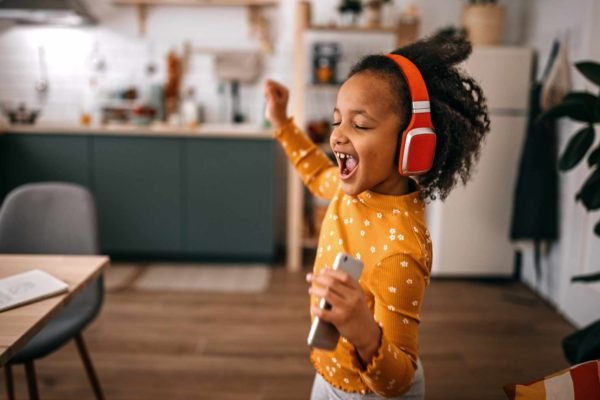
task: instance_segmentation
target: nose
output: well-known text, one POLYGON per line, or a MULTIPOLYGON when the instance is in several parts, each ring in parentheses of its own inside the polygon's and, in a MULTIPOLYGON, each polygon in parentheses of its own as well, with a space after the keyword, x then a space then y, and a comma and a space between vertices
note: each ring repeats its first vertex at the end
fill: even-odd
POLYGON ((340 128, 342 127, 338 127, 332 131, 330 140, 332 145, 340 145, 348 143, 349 141, 346 135, 344 134, 343 129, 340 128))

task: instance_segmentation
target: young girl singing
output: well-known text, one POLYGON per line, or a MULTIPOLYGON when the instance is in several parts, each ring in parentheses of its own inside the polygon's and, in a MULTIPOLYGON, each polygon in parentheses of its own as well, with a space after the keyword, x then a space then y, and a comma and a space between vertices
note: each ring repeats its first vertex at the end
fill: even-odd
POLYGON ((304 181, 313 194, 331 201, 322 225, 313 273, 307 275, 311 300, 311 314, 336 325, 341 337, 335 351, 311 350, 311 360, 317 372, 312 390, 311 400, 333 399, 424 398, 423 370, 418 357, 418 328, 425 287, 429 284, 432 259, 432 246, 425 220, 425 199, 446 198, 459 179, 466 184, 489 124, 485 99, 478 84, 455 66, 469 56, 472 48, 461 33, 447 29, 434 36, 399 49, 389 55, 370 55, 356 64, 339 90, 334 111, 330 144, 337 161, 337 166, 299 130, 287 113, 288 92, 285 87, 272 81, 265 82, 265 95, 268 101, 266 115, 275 129, 275 136, 304 181), (332 263, 339 251, 349 254, 363 261, 364 269, 358 283, 342 271, 331 270, 332 263), (332 306, 328 311, 317 307, 322 297, 332 306))

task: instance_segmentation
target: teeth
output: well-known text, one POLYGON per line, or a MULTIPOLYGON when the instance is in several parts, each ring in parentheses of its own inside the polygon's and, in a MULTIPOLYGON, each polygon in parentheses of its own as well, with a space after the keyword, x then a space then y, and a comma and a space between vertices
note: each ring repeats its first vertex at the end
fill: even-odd
POLYGON ((348 154, 343 153, 335 152, 335 154, 338 158, 343 159, 353 159, 353 156, 348 154))

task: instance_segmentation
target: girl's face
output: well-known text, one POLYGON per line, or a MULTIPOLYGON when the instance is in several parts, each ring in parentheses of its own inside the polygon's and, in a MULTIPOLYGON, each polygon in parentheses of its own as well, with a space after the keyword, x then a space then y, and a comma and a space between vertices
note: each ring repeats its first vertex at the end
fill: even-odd
POLYGON ((395 107, 390 86, 385 79, 368 72, 363 72, 355 75, 348 79, 339 90, 333 117, 333 127, 330 142, 339 166, 342 190, 349 195, 356 195, 366 190, 370 190, 383 194, 402 194, 406 192, 409 179, 400 175, 394 161, 399 131, 403 124, 398 111, 395 107))

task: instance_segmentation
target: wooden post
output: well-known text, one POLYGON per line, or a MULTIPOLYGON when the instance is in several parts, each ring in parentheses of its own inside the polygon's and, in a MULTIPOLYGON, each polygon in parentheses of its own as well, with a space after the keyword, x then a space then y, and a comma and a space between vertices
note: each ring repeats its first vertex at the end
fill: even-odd
POLYGON ((139 36, 143 37, 144 36, 146 31, 147 9, 147 5, 142 3, 137 5, 138 21, 138 32, 139 36))
MULTIPOLYGON (((303 185, 292 165, 288 165, 288 203, 287 236, 287 258, 286 262, 288 271, 293 272, 298 272, 302 270, 303 235, 303 222, 304 194, 303 185)), ((305 98, 304 89, 306 57, 305 53, 304 32, 310 21, 310 3, 306 1, 301 1, 297 4, 294 43, 293 72, 294 70, 292 93, 293 113, 296 123, 301 127, 305 126, 304 106, 305 98)))

